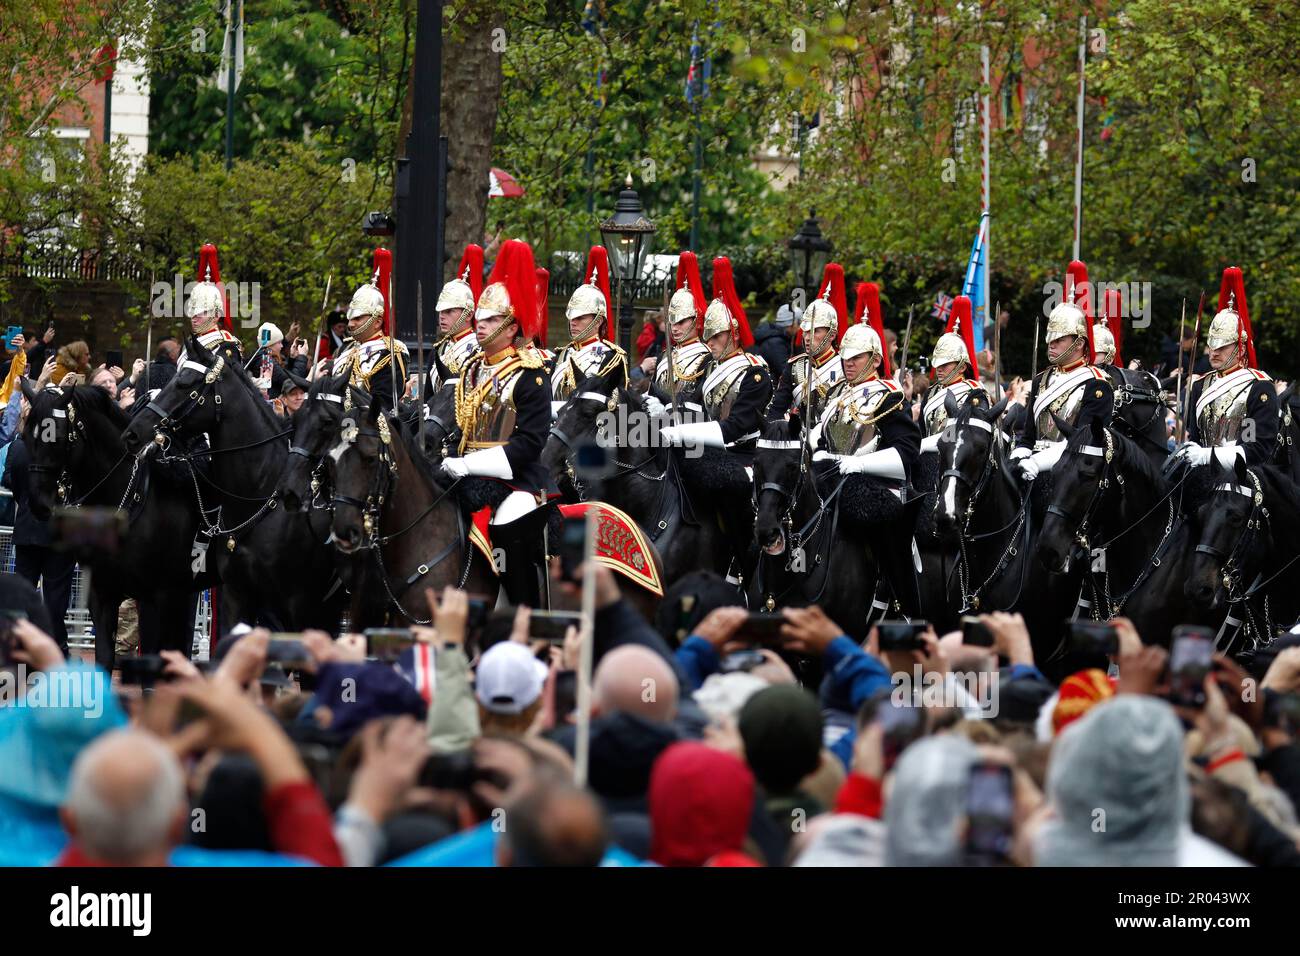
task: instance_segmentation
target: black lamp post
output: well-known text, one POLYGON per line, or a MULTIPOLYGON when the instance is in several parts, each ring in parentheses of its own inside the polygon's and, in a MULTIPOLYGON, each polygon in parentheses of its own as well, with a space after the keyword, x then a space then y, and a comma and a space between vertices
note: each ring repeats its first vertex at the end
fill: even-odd
POLYGON ((833 244, 821 232, 814 210, 810 210, 809 217, 803 222, 798 231, 788 242, 793 272, 804 293, 806 307, 808 300, 815 296, 814 282, 820 278, 826 265, 830 259, 833 244))
POLYGON ((599 225, 602 241, 608 253, 611 269, 619 278, 619 343, 631 360, 632 340, 634 283, 638 281, 656 229, 655 224, 646 217, 638 195, 632 187, 632 178, 629 172, 616 204, 614 215, 599 225))

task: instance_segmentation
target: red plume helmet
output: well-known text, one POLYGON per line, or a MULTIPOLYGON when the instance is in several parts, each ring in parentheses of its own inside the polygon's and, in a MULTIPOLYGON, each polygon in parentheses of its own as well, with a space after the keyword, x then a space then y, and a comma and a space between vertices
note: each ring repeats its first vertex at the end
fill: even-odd
MULTIPOLYGON (((221 282, 217 247, 211 243, 207 243, 201 246, 198 267, 197 282, 209 281, 221 288, 221 282)), ((223 312, 221 320, 223 327, 228 331, 234 332, 229 315, 229 301, 228 296, 223 286, 222 293, 223 312)))
POLYGON ((465 280, 470 286, 474 300, 477 301, 483 289, 484 257, 484 250, 482 246, 472 243, 467 245, 457 271, 457 276, 465 280))
POLYGON ((862 321, 865 313, 866 320, 876 333, 881 343, 882 356, 881 369, 881 376, 887 378, 892 375, 892 366, 883 326, 883 316, 878 285, 873 282, 862 282, 857 285, 854 318, 855 324, 862 321))
POLYGON ((708 304, 706 299, 697 257, 693 251, 684 251, 680 254, 676 278, 676 289, 681 289, 685 283, 693 298, 695 303, 697 319, 697 333, 702 328, 704 315, 708 304))
POLYGON ((1091 366, 1095 361, 1095 348, 1093 339, 1092 326, 1094 319, 1091 300, 1091 292, 1086 265, 1078 260, 1072 260, 1067 267, 1066 300, 1074 303, 1084 312, 1087 343, 1087 361, 1091 366))
POLYGON ((1103 309, 1103 315, 1107 328, 1111 335, 1115 345, 1112 363, 1117 367, 1123 367, 1121 346, 1122 348, 1122 302, 1120 290, 1116 289, 1106 289, 1104 294, 1103 309))
POLYGON ((381 292, 384 302, 384 312, 382 326, 382 333, 387 336, 391 334, 391 314, 390 291, 392 264, 392 254, 388 249, 380 247, 374 251, 372 266, 375 284, 381 292))
POLYGON ((1258 368, 1254 346, 1252 327, 1250 321, 1244 285, 1244 275, 1239 267, 1233 266, 1225 269, 1222 275, 1218 309, 1221 311, 1229 307, 1230 295, 1234 301, 1234 307, 1240 318, 1239 328, 1244 330, 1246 341, 1246 360, 1250 368, 1258 368))
POLYGON ((842 264, 831 262, 825 266, 822 282, 818 292, 818 298, 823 297, 829 285, 830 292, 829 301, 836 311, 838 320, 838 327, 834 341, 838 344, 849 324, 845 276, 842 264))
POLYGON ((610 290, 610 282, 607 250, 602 246, 592 246, 587 259, 585 274, 586 281, 600 289, 605 300, 607 321, 606 339, 614 342, 616 335, 616 322, 610 290))
POLYGON ((548 307, 549 277, 549 270, 538 266, 536 270, 537 284, 538 318, 537 332, 539 336, 536 344, 545 349, 549 322, 548 307))
POLYGON ((715 299, 721 298, 737 326, 740 347, 747 348, 754 346, 754 338, 735 287, 732 266, 728 257, 720 256, 713 260, 713 294, 715 299))
POLYGON ((979 380, 979 368, 974 345, 973 332, 972 304, 970 298, 964 295, 959 295, 953 300, 948 321, 944 333, 954 333, 961 337, 965 345, 969 358, 969 372, 972 379, 979 380))
POLYGON ((519 327, 521 336, 526 339, 536 339, 538 335, 537 281, 536 268, 531 247, 521 240, 507 240, 501 248, 488 281, 489 286, 495 283, 502 283, 508 292, 512 314, 519 327))

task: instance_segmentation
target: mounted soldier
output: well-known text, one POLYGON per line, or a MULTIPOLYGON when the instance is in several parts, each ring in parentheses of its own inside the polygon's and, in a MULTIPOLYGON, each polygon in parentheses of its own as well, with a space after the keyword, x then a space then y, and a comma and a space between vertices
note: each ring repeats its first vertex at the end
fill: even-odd
POLYGON ((473 324, 474 310, 483 287, 484 256, 482 246, 470 243, 465 250, 455 278, 445 284, 440 293, 436 304, 439 320, 440 337, 434 347, 433 364, 429 372, 428 394, 431 395, 446 384, 453 384, 467 363, 479 350, 473 324))
POLYGON ((920 417, 921 428, 924 435, 921 444, 921 453, 936 453, 939 441, 948 423, 950 407, 960 407, 973 390, 985 391, 979 380, 978 365, 974 349, 972 307, 969 297, 961 295, 954 299, 945 332, 939 337, 932 351, 930 363, 935 379, 925 398, 920 417))
POLYGON ((844 369, 836 347, 848 326, 848 312, 844 272, 840 263, 827 263, 819 296, 804 311, 799 325, 805 351, 790 358, 768 412, 769 420, 783 417, 796 408, 800 411, 804 420, 811 423, 819 419, 829 397, 844 382, 844 369), (806 392, 808 396, 810 409, 802 409, 806 392))
POLYGON ((652 394, 646 397, 653 413, 659 413, 663 404, 670 404, 686 390, 693 389, 702 381, 713 361, 712 353, 700 338, 701 324, 707 308, 697 257, 692 251, 683 251, 679 258, 676 280, 676 290, 669 302, 666 334, 670 344, 661 360, 654 360, 653 385, 666 402, 662 402, 652 394))
POLYGON ((901 387, 891 377, 880 333, 872 325, 880 325, 880 316, 868 316, 868 321, 850 326, 842 339, 839 354, 845 373, 845 383, 829 400, 820 419, 808 434, 822 497, 832 494, 843 478, 868 477, 850 492, 846 487, 837 504, 841 513, 869 528, 870 544, 881 573, 887 579, 900 612, 910 617, 921 613, 913 551, 913 530, 908 524, 904 507, 905 491, 919 455, 920 433, 906 406, 901 387))
MULTIPOLYGON (((484 492, 483 501, 472 500, 471 509, 487 503, 493 510, 490 533, 493 547, 503 550, 505 561, 497 569, 511 603, 539 607, 545 605, 546 553, 545 533, 550 509, 544 506, 547 474, 539 459, 550 430, 550 384, 540 360, 531 350, 516 348, 516 337, 529 340, 538 334, 537 279, 531 248, 525 242, 510 240, 504 244, 475 310, 475 333, 481 350, 465 364, 456 387, 456 419, 462 435, 456 454, 443 460, 443 470, 453 479, 480 478, 492 483, 484 492)), ((461 498, 468 501, 468 488, 461 498)))
POLYGON ((405 346, 389 334, 390 322, 389 294, 392 257, 388 249, 375 249, 373 260, 373 273, 371 281, 356 290, 347 309, 348 333, 351 340, 333 360, 332 375, 347 373, 351 385, 368 393, 386 409, 394 408, 394 378, 400 395, 406 379, 407 350, 405 346), (389 368, 395 362, 396 370, 389 368))
MULTIPOLYGON (((186 304, 186 312, 193 333, 204 347, 214 354, 225 357, 228 364, 244 365, 241 346, 231 329, 228 300, 221 286, 218 255, 215 245, 208 243, 201 246, 198 273, 201 279, 193 288, 186 304)), ((182 351, 178 367, 187 360, 186 353, 182 351)))
POLYGON ((743 350, 754 341, 735 287, 730 261, 725 256, 714 259, 714 297, 705 314, 702 336, 714 360, 704 378, 700 399, 708 420, 669 425, 660 428, 661 440, 670 445, 702 445, 706 450, 703 455, 689 456, 688 481, 714 494, 726 532, 734 544, 737 560, 735 578, 743 577, 751 563, 754 513, 751 488, 752 477, 748 471, 772 393, 771 375, 762 359, 743 350), (725 453, 708 453, 723 448, 725 453))
POLYGON ((1020 475, 1031 482, 1044 469, 1050 469, 1063 453, 1066 441, 1057 424, 1058 420, 1076 428, 1098 422, 1104 427, 1109 426, 1113 414, 1114 390, 1106 373, 1094 365, 1093 333, 1086 266, 1077 260, 1068 265, 1065 299, 1051 311, 1045 334, 1049 368, 1033 381, 1023 429, 1010 458, 1019 462, 1020 475))
POLYGON ((626 352, 613 342, 615 333, 613 312, 609 289, 608 255, 603 246, 593 246, 589 254, 586 271, 589 280, 574 291, 565 310, 572 340, 556 352, 552 377, 552 401, 556 406, 555 411, 576 391, 579 383, 589 376, 605 375, 614 370, 621 372, 622 384, 626 383, 628 374, 626 352))
POLYGON ((1212 371, 1192 379, 1190 405, 1193 411, 1187 425, 1188 440, 1173 456, 1194 466, 1207 464, 1212 456, 1224 467, 1232 467, 1239 457, 1249 468, 1271 461, 1276 450, 1279 428, 1278 396, 1271 378, 1257 367, 1242 271, 1237 267, 1228 267, 1222 275, 1219 308, 1210 325, 1207 340, 1212 371))

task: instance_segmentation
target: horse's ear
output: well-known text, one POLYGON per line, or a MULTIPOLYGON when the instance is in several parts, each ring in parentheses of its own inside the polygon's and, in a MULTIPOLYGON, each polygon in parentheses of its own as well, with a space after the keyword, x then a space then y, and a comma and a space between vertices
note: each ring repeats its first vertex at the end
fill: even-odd
POLYGON ((797 412, 791 414, 787 424, 787 437, 791 440, 800 440, 803 434, 804 429, 801 415, 797 412))
POLYGON ((1053 420, 1061 434, 1067 439, 1071 438, 1074 434, 1076 428, 1058 416, 1055 411, 1050 412, 1053 420))
POLYGON ((192 358, 196 359, 205 365, 211 365, 214 360, 212 354, 202 343, 197 335, 191 334, 186 350, 187 358, 192 358))
POLYGON ((1009 401, 1005 397, 991 408, 988 414, 988 420, 994 422, 998 420, 1006 410, 1009 401))
POLYGON ((23 395, 30 405, 35 403, 38 393, 38 391, 26 376, 20 376, 18 380, 23 395))
POLYGON ((947 417, 952 418, 956 418, 959 413, 959 409, 958 404, 951 390, 947 390, 944 399, 944 407, 947 417))
POLYGON ((1094 445, 1101 446, 1105 444, 1105 429, 1099 420, 1093 419, 1090 424, 1090 431, 1094 445))
MULTIPOLYGON (((1239 484, 1250 486, 1250 481, 1248 472, 1248 468, 1242 456, 1238 455, 1234 459, 1233 469, 1239 484)), ((1215 457, 1212 451, 1211 458, 1215 457)))

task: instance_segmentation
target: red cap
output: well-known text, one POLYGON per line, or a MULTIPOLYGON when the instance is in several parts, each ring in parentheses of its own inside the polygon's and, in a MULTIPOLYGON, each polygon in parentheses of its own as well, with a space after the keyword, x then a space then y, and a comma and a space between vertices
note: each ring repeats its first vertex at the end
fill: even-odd
POLYGON ((1253 341, 1253 333, 1249 317, 1242 270, 1234 266, 1225 269, 1222 276, 1218 310, 1220 311, 1228 307, 1230 292, 1235 298, 1235 308, 1240 317, 1240 327, 1244 328, 1246 339, 1246 357, 1249 368, 1258 368, 1253 341))
POLYGON ((537 328, 539 337, 537 343, 542 349, 546 347, 547 332, 549 323, 548 308, 549 270, 538 266, 535 271, 537 279, 538 320, 537 328))
POLYGON ((892 369, 884 332, 882 310, 878 285, 873 282, 862 282, 857 285, 854 315, 855 324, 862 321, 865 311, 868 323, 876 332, 881 344, 882 355, 881 372, 882 377, 889 377, 892 373, 892 369))
POLYGON ((1104 294, 1103 313, 1106 324, 1115 344, 1114 355, 1112 361, 1115 366, 1122 367, 1122 354, 1121 350, 1122 322, 1121 314, 1122 304, 1120 289, 1106 289, 1104 294))
POLYGON ((585 274, 585 280, 600 289, 605 300, 607 316, 607 326, 606 339, 610 341, 614 340, 616 336, 616 325, 610 288, 608 257, 607 250, 602 246, 592 246, 588 256, 585 274))
POLYGON ((519 240, 507 240, 502 246, 488 280, 489 285, 500 282, 506 286, 514 316, 523 338, 535 340, 538 336, 537 281, 536 269, 531 248, 527 243, 519 240))
POLYGON ((963 339, 968 353, 970 368, 970 375, 974 380, 979 380, 979 371, 974 344, 973 334, 972 304, 969 296, 959 295, 953 300, 948 321, 944 333, 955 333, 963 339))
POLYGON ((684 251, 680 254, 676 278, 676 289, 681 289, 684 283, 692 295, 695 302, 697 317, 697 334, 702 327, 704 314, 707 308, 707 303, 697 257, 693 251, 684 251))
POLYGON ((1088 350, 1087 361, 1091 366, 1095 361, 1095 347, 1093 339, 1092 326, 1094 318, 1091 300, 1091 292, 1086 265, 1078 260, 1072 260, 1067 267, 1066 301, 1071 301, 1081 309, 1085 316, 1085 324, 1088 350))
MULTIPOLYGON (((217 247, 213 244, 207 243, 202 246, 200 252, 197 277, 198 281, 210 281, 216 285, 221 286, 217 247)), ((223 314, 221 318, 222 324, 227 331, 234 332, 229 317, 229 305, 228 296, 223 287, 223 314)))
POLYGON ((713 294, 715 299, 721 298, 738 327, 740 345, 744 348, 750 348, 754 343, 754 338, 735 287, 731 264, 728 258, 724 256, 715 258, 713 262, 713 294))
POLYGON ((475 303, 483 290, 484 251, 482 246, 472 243, 467 245, 457 271, 457 278, 465 278, 471 289, 475 303), (468 276, 465 275, 468 268, 468 276))
POLYGON ((846 291, 846 282, 843 267, 839 263, 831 262, 825 266, 822 282, 818 292, 818 298, 823 297, 829 285, 830 291, 829 301, 836 311, 838 319, 838 326, 835 341, 838 344, 848 326, 849 321, 846 291))
POLYGON ((377 276, 375 283, 381 292, 384 302, 384 311, 382 327, 382 332, 385 336, 390 334, 391 323, 390 288, 392 264, 392 254, 388 249, 380 247, 373 252, 372 274, 377 276))

